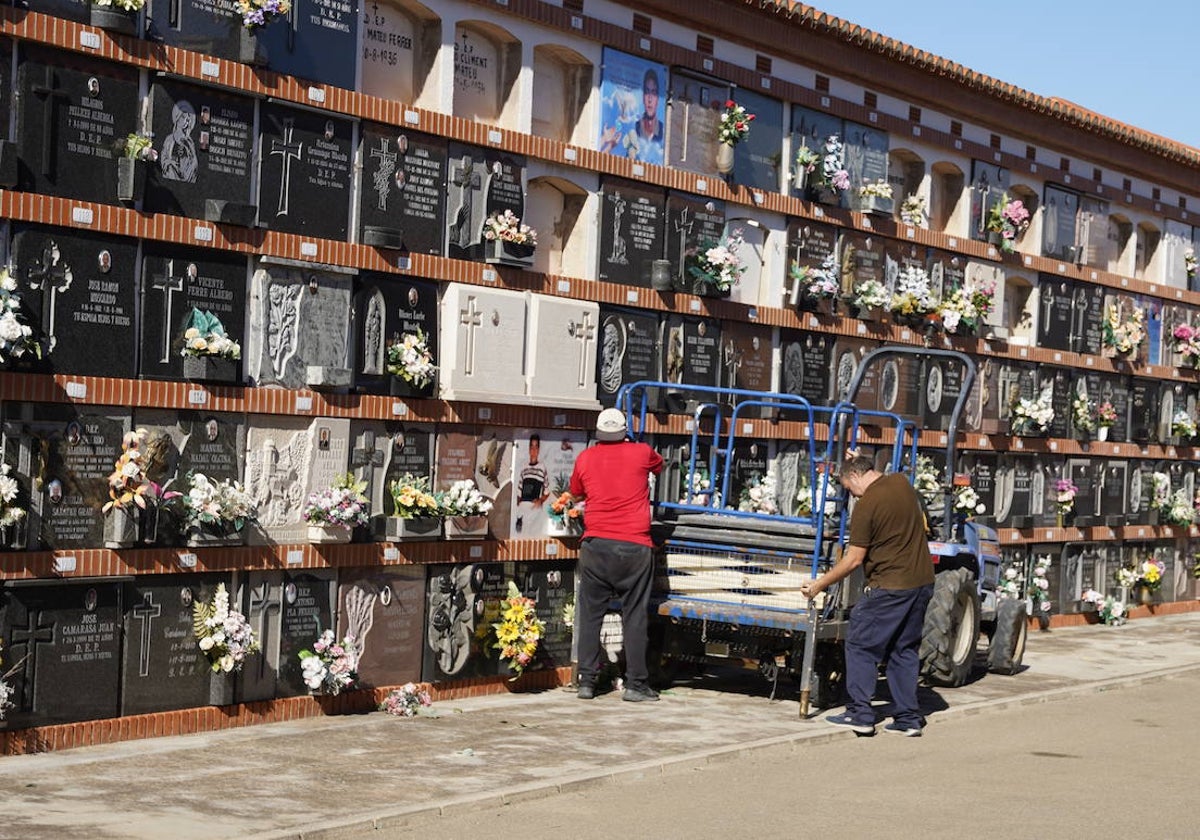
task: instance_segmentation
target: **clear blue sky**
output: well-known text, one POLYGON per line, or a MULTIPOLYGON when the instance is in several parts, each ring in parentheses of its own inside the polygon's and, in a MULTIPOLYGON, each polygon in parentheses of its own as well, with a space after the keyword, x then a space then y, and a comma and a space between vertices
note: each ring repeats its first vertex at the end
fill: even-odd
POLYGON ((1063 0, 984 2, 979 0, 804 0, 813 7, 1042 96, 1064 98, 1095 112, 1200 149, 1200 2, 1196 0, 1144 0, 1140 2, 1063 0))

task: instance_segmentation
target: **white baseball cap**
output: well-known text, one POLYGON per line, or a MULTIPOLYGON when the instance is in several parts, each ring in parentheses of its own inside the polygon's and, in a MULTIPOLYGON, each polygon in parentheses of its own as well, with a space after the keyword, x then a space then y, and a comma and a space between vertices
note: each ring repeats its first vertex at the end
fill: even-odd
POLYGON ((626 438, 626 418, 623 412, 615 408, 606 408, 597 416, 595 437, 598 441, 609 442, 620 442, 626 438))

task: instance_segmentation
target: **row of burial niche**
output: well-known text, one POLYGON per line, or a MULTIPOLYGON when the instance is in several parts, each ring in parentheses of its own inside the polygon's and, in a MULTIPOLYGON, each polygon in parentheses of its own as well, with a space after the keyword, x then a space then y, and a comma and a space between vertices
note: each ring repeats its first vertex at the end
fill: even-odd
POLYGON ((562 614, 574 591, 574 564, 564 561, 327 569, 239 573, 236 583, 226 574, 155 575, 120 580, 8 582, 0 593, 0 622, 5 640, 13 704, 3 724, 12 729, 206 706, 259 701, 307 694, 297 653, 311 646, 326 627, 354 637, 360 646, 357 688, 387 687, 419 680, 433 681, 494 676, 510 673, 497 656, 492 628, 511 580, 533 601, 546 629, 530 671, 570 665, 571 631, 562 614), (219 583, 230 589, 232 605, 246 616, 263 648, 233 674, 213 673, 193 634, 193 604, 211 599, 219 583))

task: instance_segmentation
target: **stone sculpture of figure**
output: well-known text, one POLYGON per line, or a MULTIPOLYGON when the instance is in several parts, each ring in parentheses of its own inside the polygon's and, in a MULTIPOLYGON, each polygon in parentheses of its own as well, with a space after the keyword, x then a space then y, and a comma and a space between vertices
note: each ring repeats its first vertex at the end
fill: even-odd
POLYGON ((474 604, 476 597, 471 590, 472 566, 463 566, 442 574, 430 582, 427 642, 435 655, 439 669, 447 676, 456 674, 462 670, 469 657, 474 626, 474 604))
POLYGON ((269 305, 267 329, 267 347, 273 373, 276 378, 283 378, 287 363, 297 350, 300 300, 304 288, 299 284, 271 283, 268 292, 268 301, 269 305))
POLYGON ((482 181, 475 171, 472 155, 463 155, 458 173, 452 180, 453 185, 461 187, 459 208, 451 225, 451 242, 461 248, 467 248, 473 244, 475 233, 472 229, 474 191, 480 187, 482 181))
POLYGON ((380 298, 376 293, 369 298, 365 319, 364 330, 363 373, 377 375, 384 373, 382 336, 383 328, 383 313, 380 298))
POLYGON ((627 265, 627 242, 621 234, 622 217, 627 207, 627 200, 617 191, 610 198, 614 206, 613 229, 613 245, 608 262, 619 265, 627 265))
POLYGON ((622 383, 623 377, 622 364, 626 343, 625 328, 618 317, 608 317, 602 327, 600 383, 606 393, 616 393, 622 383))
POLYGON ((187 100, 181 100, 172 107, 172 132, 164 141, 160 158, 160 166, 164 178, 187 183, 195 183, 197 174, 198 160, 195 144, 191 135, 196 125, 196 116, 194 108, 187 100))

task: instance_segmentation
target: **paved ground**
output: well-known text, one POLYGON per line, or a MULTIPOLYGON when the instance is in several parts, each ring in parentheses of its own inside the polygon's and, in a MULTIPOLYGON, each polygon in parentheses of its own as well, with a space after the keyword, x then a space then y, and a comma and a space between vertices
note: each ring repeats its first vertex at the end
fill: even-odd
MULTIPOLYGON (((621 780, 649 778, 699 768, 730 757, 799 750, 801 764, 811 767, 805 749, 855 737, 816 720, 799 721, 796 694, 789 686, 782 700, 770 701, 762 679, 750 673, 701 678, 672 689, 657 703, 625 704, 614 694, 584 703, 565 690, 438 703, 432 716, 399 720, 380 713, 308 720, 214 733, 149 740, 38 755, 0 758, 0 789, 5 805, 0 837, 27 840, 86 836, 90 838, 204 838, 332 838, 368 835, 372 829, 422 823, 429 830, 436 815, 490 808, 621 780)), ((986 676, 960 688, 923 692, 934 738, 941 725, 969 713, 1009 709, 1015 720, 1033 712, 1023 706, 1063 697, 1078 697, 1200 670, 1200 612, 1137 621, 1120 628, 1087 626, 1031 635, 1025 671, 1013 677, 986 676)), ((1102 815, 1108 807, 1129 807, 1145 798, 1131 771, 1127 790, 1094 792, 1097 821, 1077 836, 1104 832, 1102 815)), ((1019 805, 997 803, 997 817, 1020 812, 1019 805)))

